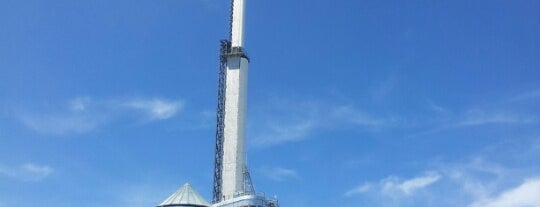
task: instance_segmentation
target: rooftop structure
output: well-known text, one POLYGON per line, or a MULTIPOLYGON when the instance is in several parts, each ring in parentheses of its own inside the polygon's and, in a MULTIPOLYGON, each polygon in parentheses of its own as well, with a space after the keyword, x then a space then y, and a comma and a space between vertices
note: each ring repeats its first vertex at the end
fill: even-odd
POLYGON ((180 206, 189 207, 209 207, 210 205, 206 200, 187 183, 183 186, 183 187, 173 194, 168 198, 160 204, 159 203, 158 207, 176 207, 180 206))

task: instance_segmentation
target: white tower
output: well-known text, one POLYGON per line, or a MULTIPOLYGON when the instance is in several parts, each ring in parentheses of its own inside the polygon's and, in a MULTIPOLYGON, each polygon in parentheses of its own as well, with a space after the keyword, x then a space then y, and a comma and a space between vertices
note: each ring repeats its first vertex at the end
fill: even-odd
POLYGON ((248 61, 245 55, 239 55, 243 52, 244 14, 244 0, 234 0, 233 6, 231 36, 231 54, 227 58, 226 68, 225 101, 224 126, 223 153, 222 186, 222 195, 226 198, 244 191, 244 178, 243 173, 245 166, 245 131, 246 109, 246 102, 248 78, 248 61))
POLYGON ((217 119, 216 146, 214 177, 213 202, 213 207, 245 207, 250 206, 273 207, 279 206, 276 200, 270 200, 262 196, 257 196, 254 191, 246 165, 246 138, 245 134, 246 116, 246 102, 248 78, 248 68, 249 60, 247 56, 244 52, 244 22, 245 0, 232 0, 232 6, 230 40, 225 40, 221 42, 221 63, 219 73, 218 110, 217 119))
MULTIPOLYGON (((212 207, 280 207, 276 199, 268 199, 263 195, 255 194, 246 164, 246 138, 245 134, 246 116, 246 103, 248 76, 248 67, 249 59, 244 52, 244 20, 245 0, 231 0, 232 4, 230 39, 221 41, 221 46, 218 91, 217 123, 216 132, 214 179, 212 207)), ((163 202, 157 207, 173 207, 177 206, 209 207, 207 202, 187 184, 183 188, 163 202)))
POLYGON ((214 175, 214 190, 213 207, 236 207, 251 206, 274 207, 279 206, 276 200, 270 200, 262 196, 257 196, 254 191, 246 164, 246 102, 248 78, 248 69, 249 59, 244 52, 244 18, 245 0, 232 0, 232 6, 230 39, 221 41, 221 62, 219 73, 218 107, 216 140, 216 149, 214 175))

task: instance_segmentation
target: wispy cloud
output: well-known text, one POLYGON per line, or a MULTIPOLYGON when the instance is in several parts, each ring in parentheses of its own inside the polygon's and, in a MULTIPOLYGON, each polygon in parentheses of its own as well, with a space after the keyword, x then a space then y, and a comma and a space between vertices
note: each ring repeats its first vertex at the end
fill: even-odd
POLYGON ((358 108, 350 105, 343 105, 339 106, 335 106, 330 109, 329 118, 331 118, 330 120, 336 121, 339 123, 351 124, 351 125, 367 127, 376 127, 385 126, 391 122, 391 121, 387 119, 377 118, 369 115, 358 108))
POLYGON ((410 195, 419 190, 427 187, 437 182, 441 177, 438 173, 429 173, 428 174, 417 177, 407 180, 402 181, 396 177, 390 177, 382 181, 382 188, 383 192, 390 194, 397 192, 402 193, 406 195, 410 195))
POLYGON ((298 142, 310 138, 317 130, 331 130, 349 127, 354 127, 358 129, 371 130, 386 127, 394 123, 394 120, 386 118, 377 118, 352 105, 346 105, 332 104, 314 101, 301 101, 295 102, 293 101, 276 100, 268 102, 272 104, 261 105, 260 110, 255 116, 255 122, 260 123, 252 127, 255 135, 252 144, 257 147, 266 146, 271 146, 289 142, 298 142))
POLYGON ((439 104, 434 102, 434 101, 428 99, 427 102, 427 107, 429 111, 434 112, 438 114, 449 114, 450 112, 447 108, 439 104))
POLYGON ((471 110, 456 124, 459 126, 473 126, 489 124, 510 124, 527 123, 531 123, 537 120, 533 117, 520 116, 520 115, 514 113, 492 112, 487 112, 479 110, 471 110))
POLYGON ((97 127, 101 122, 97 117, 93 117, 89 116, 74 114, 57 114, 47 115, 27 114, 20 117, 22 123, 31 129, 39 133, 57 135, 76 133, 83 133, 91 130, 97 127))
POLYGON ((264 167, 260 170, 264 176, 274 181, 284 181, 299 177, 298 176, 297 170, 285 168, 279 167, 271 167, 273 168, 268 167, 264 167))
POLYGON ((471 108, 460 111, 453 111, 429 100, 427 110, 431 112, 432 116, 424 117, 413 114, 405 114, 381 115, 365 109, 358 105, 326 102, 318 100, 312 101, 295 101, 283 99, 273 99, 258 105, 259 111, 249 117, 255 117, 253 122, 259 124, 251 126, 253 137, 252 144, 256 147, 277 145, 285 143, 302 141, 316 136, 316 132, 332 130, 342 130, 354 128, 354 130, 380 131, 381 129, 390 130, 408 129, 410 136, 420 136, 450 130, 457 130, 468 127, 487 126, 495 124, 513 126, 518 125, 537 124, 540 120, 538 114, 524 113, 516 108, 507 108, 494 106, 471 108))
POLYGON ((49 176, 54 172, 53 168, 48 166, 31 163, 27 163, 22 165, 13 167, 0 165, 0 175, 2 175, 10 177, 24 181, 29 181, 33 182, 40 181, 49 176))
POLYGON ((538 99, 536 100, 540 99, 540 89, 536 89, 534 90, 528 91, 520 94, 510 99, 512 101, 524 101, 538 99))
POLYGON ((27 111, 17 114, 19 120, 27 127, 39 133, 54 135, 59 135, 85 133, 107 124, 116 119, 127 116, 133 112, 138 112, 142 115, 139 118, 150 121, 157 121, 169 119, 178 114, 182 109, 184 101, 178 100, 171 100, 160 98, 152 98, 146 99, 142 98, 132 99, 115 99, 95 100, 89 97, 79 97, 68 101, 66 107, 53 112, 29 112, 27 111))
POLYGON ((91 103, 91 98, 89 97, 79 97, 69 101, 69 109, 73 111, 85 111, 90 103, 91 103))
POLYGON ((348 197, 365 193, 369 192, 373 187, 373 185, 369 183, 365 183, 358 186, 347 191, 344 195, 348 197))
POLYGON ((183 103, 182 101, 173 101, 162 99, 153 99, 149 100, 141 99, 137 99, 139 100, 128 101, 122 105, 124 105, 133 109, 142 111, 148 115, 151 120, 162 120, 170 118, 174 116, 178 111, 182 109, 183 103))
MULTIPOLYGON (((365 109, 361 105, 326 101, 322 100, 295 100, 275 98, 258 105, 258 111, 250 115, 251 123, 258 123, 250 127, 253 140, 251 144, 257 147, 278 145, 284 143, 303 141, 316 136, 318 132, 332 130, 380 131, 397 130, 406 130, 411 137, 420 136, 451 130, 457 130, 472 127, 497 125, 508 126, 516 126, 536 124, 540 122, 540 114, 527 112, 518 106, 512 105, 508 106, 503 103, 493 103, 487 106, 465 107, 459 110, 448 108, 429 100, 426 109, 427 114, 407 113, 387 114, 365 109)), ((536 96, 537 92, 530 92, 525 96, 529 98, 536 96)))
POLYGON ((524 181, 523 183, 516 187, 508 189, 496 196, 495 197, 483 198, 468 205, 471 207, 535 207, 540 207, 540 178, 534 178, 524 181))
MULTIPOLYGON (((415 206, 442 206, 497 207, 512 207, 523 206, 540 207, 540 182, 539 166, 537 164, 537 159, 518 164, 504 165, 489 159, 495 159, 494 153, 513 154, 509 151, 501 149, 499 145, 494 145, 461 162, 442 162, 434 161, 427 170, 417 176, 408 179, 398 176, 389 176, 378 181, 365 182, 346 191, 345 196, 375 204, 370 206, 394 206, 398 207, 415 206)), ((536 149, 531 143, 536 141, 532 140, 515 146, 518 151, 536 152, 534 158, 538 156, 536 149)), ((530 156, 530 153, 526 153, 522 156, 530 156)), ((522 160, 518 157, 514 158, 522 160)))
POLYGON ((436 172, 427 172, 422 175, 413 178, 407 179, 403 179, 399 177, 395 176, 390 176, 381 180, 377 184, 371 183, 365 183, 359 186, 353 188, 349 190, 345 193, 345 196, 350 196, 357 195, 369 192, 374 191, 382 196, 387 196, 393 198, 403 196, 411 196, 416 192, 420 190, 428 187, 434 184, 441 179, 441 175, 436 172))
POLYGON ((372 100, 378 102, 382 102, 387 101, 387 100, 396 90, 399 85, 400 85, 402 77, 398 73, 394 73, 383 79, 381 80, 371 88, 370 92, 371 94, 372 100))
POLYGON ((312 120, 304 120, 303 122, 289 123, 290 124, 282 123, 275 123, 267 127, 264 131, 263 135, 258 135, 253 142, 256 146, 270 146, 287 142, 293 142, 302 140, 308 137, 315 129, 315 125, 312 120))
POLYGON ((444 172, 452 182, 454 182, 460 189, 463 192, 474 198, 480 198, 493 193, 496 189, 498 182, 508 176, 508 169, 496 163, 489 162, 480 157, 476 157, 464 163, 448 164, 441 166, 440 170, 444 172))
POLYGON ((418 131, 410 134, 411 137, 428 135, 430 134, 472 127, 489 126, 493 125, 506 126, 519 126, 536 124, 540 122, 540 118, 538 114, 522 113, 506 110, 490 110, 472 109, 460 113, 456 112, 451 114, 447 111, 443 114, 446 116, 441 116, 434 120, 427 120, 418 124, 418 131))

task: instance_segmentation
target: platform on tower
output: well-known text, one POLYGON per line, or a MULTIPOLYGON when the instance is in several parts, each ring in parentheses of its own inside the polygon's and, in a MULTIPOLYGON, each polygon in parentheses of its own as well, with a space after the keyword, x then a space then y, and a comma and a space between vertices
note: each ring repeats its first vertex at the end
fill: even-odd
POLYGON ((263 194, 254 194, 251 193, 247 194, 239 194, 233 197, 229 198, 224 198, 224 200, 218 203, 212 204, 212 207, 279 207, 279 203, 278 203, 277 199, 269 199, 263 194))

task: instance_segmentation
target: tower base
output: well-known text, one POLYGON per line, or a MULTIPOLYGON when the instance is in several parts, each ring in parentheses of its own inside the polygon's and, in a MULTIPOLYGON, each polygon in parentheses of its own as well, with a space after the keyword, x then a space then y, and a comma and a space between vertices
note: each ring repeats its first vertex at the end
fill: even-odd
POLYGON ((218 203, 212 204, 212 207, 279 207, 279 203, 278 203, 277 199, 269 199, 264 196, 265 195, 245 194, 247 195, 239 195, 232 198, 226 198, 226 200, 224 200, 218 203))

